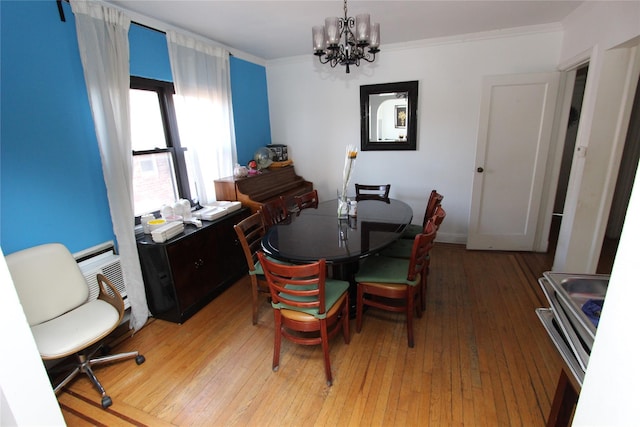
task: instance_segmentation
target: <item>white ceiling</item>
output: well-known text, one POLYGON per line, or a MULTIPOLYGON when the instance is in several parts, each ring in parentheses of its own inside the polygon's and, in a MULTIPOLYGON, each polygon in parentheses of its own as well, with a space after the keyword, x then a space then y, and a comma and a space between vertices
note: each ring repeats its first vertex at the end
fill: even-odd
MULTIPOLYGON (((216 41, 224 45, 266 60, 309 54, 312 50, 311 29, 313 25, 322 25, 326 16, 343 16, 343 2, 339 0, 268 1, 172 0, 105 0, 108 2, 140 14, 216 41)), ((360 13, 370 13, 372 22, 380 22, 381 48, 388 44, 534 25, 559 23, 583 1, 562 0, 464 1, 453 0, 437 1, 372 1, 350 0, 348 4, 348 16, 354 16, 360 13)))

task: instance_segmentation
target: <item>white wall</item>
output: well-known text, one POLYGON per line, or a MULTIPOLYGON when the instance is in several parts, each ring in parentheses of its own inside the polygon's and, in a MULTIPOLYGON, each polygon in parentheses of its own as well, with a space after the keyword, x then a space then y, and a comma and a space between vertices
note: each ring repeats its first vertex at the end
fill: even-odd
POLYGON ((391 196, 405 201, 413 207, 415 223, 421 223, 428 194, 434 187, 445 196, 443 204, 447 212, 447 218, 438 234, 438 241, 466 243, 474 165, 482 79, 486 75, 555 71, 559 60, 562 34, 556 26, 522 29, 518 32, 503 32, 470 36, 464 38, 417 42, 407 46, 384 46, 375 63, 352 67, 351 74, 346 74, 343 66, 332 69, 327 65, 320 65, 314 55, 267 63, 267 78, 273 143, 287 144, 298 174, 313 182, 322 198, 335 198, 335 190, 340 182, 347 143, 360 147, 359 85, 419 80, 418 125, 418 151, 368 151, 359 153, 351 183, 391 183, 391 196))
POLYGON ((609 49, 626 42, 638 36, 640 32, 640 2, 636 1, 585 1, 562 22, 565 32, 561 55, 561 64, 569 66, 574 62, 584 58, 596 45, 601 49, 609 49))

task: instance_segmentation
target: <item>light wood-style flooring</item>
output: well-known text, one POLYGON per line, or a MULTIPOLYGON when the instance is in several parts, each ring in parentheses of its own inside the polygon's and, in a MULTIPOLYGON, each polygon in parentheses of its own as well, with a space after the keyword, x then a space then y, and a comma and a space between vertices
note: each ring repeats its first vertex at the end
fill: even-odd
POLYGON ((189 426, 369 426, 544 426, 563 362, 535 314, 535 308, 547 305, 536 279, 551 268, 551 258, 544 254, 468 251, 459 245, 437 244, 432 251, 426 313, 415 322, 416 346, 408 349, 403 316, 371 309, 365 313, 362 333, 355 333, 355 320, 351 324, 352 339, 347 346, 339 334, 331 342, 331 358, 334 381, 332 388, 325 384, 321 349, 317 347, 306 347, 283 341, 280 370, 272 372, 273 316, 266 299, 259 312, 259 325, 252 326, 248 277, 241 280, 182 325, 155 319, 132 337, 124 339, 113 351, 139 350, 148 360, 140 367, 132 360, 95 369, 114 402, 108 410, 101 409, 99 396, 85 377, 80 378, 58 397, 68 426, 106 425, 189 426))

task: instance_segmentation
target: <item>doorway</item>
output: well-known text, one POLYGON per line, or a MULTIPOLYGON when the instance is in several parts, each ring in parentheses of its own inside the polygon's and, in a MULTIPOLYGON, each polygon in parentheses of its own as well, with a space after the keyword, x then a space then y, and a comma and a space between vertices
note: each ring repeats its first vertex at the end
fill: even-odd
POLYGON ((569 179, 573 159, 580 116, 588 72, 588 64, 585 64, 576 70, 566 134, 557 186, 556 195, 554 203, 553 214, 549 238, 549 254, 554 257, 563 216, 565 199, 566 199, 569 179))
MULTIPOLYGON (((601 274, 610 274, 612 269, 636 172, 640 157, 640 82, 637 86, 623 153, 614 194, 608 219, 606 232, 603 241, 596 273, 601 274)), ((549 247, 551 255, 554 255, 558 240, 559 231, 561 226, 570 173, 574 154, 578 126, 588 71, 588 65, 585 65, 576 70, 575 80, 567 129, 560 170, 549 238, 549 247)))
POLYGON ((603 272, 610 273, 617 249, 623 226, 640 157, 640 79, 639 79, 635 95, 621 161, 604 239, 598 266, 598 273, 603 272))

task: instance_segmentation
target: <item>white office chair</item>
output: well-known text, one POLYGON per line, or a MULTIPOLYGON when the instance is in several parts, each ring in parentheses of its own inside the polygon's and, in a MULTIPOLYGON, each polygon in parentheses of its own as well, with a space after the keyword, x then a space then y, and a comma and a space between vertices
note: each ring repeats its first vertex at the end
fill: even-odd
POLYGON ((54 389, 56 394, 80 372, 86 373, 102 397, 102 407, 107 408, 113 403, 93 373, 92 366, 127 359, 134 358, 139 366, 146 359, 137 352, 132 352, 95 358, 92 357, 102 346, 100 342, 119 326, 124 313, 124 303, 120 294, 107 278, 98 273, 98 283, 101 289, 97 300, 87 301, 89 294, 89 288, 76 261, 66 247, 57 243, 40 245, 10 254, 6 259, 15 287, 39 351, 43 360, 59 359, 75 354, 78 358, 78 362, 71 373, 64 378, 54 389))

